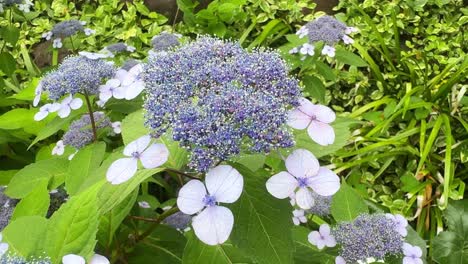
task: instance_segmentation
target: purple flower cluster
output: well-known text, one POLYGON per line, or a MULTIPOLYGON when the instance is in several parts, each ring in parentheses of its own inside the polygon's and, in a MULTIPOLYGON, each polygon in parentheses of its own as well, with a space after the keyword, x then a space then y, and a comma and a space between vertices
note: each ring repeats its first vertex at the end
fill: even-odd
POLYGON ((300 89, 297 80, 288 76, 288 70, 285 63, 277 53, 270 51, 246 51, 238 44, 209 37, 200 37, 195 41, 164 53, 153 53, 144 67, 143 78, 146 84, 147 94, 145 105, 146 111, 146 125, 151 128, 153 137, 158 137, 168 130, 172 131, 174 140, 179 141, 182 146, 192 151, 190 167, 198 171, 206 171, 217 162, 228 158, 245 150, 253 152, 267 152, 280 147, 291 147, 294 143, 292 137, 285 126, 288 111, 299 104, 300 89))
POLYGON ((306 31, 304 33, 306 32, 310 43, 314 43, 319 41, 323 41, 329 45, 333 45, 339 42, 345 36, 345 32, 348 27, 343 23, 330 16, 325 15, 318 18, 308 23, 303 27, 306 31))
POLYGON ((84 32, 85 28, 84 27, 84 22, 77 20, 72 20, 63 21, 55 25, 51 31, 52 35, 50 36, 53 38, 65 38, 76 34, 80 32, 84 32))
MULTIPOLYGON (((93 134, 90 116, 89 114, 84 114, 80 119, 76 120, 71 123, 67 132, 63 135, 62 139, 64 145, 69 145, 77 149, 79 149, 87 145, 93 141, 93 134)), ((96 129, 112 128, 112 124, 109 118, 102 112, 94 112, 93 114, 96 126, 96 129)))
POLYGON ((151 42, 154 51, 165 51, 169 50, 169 49, 180 45, 179 38, 177 35, 165 32, 162 33, 154 37, 153 38, 151 42))
POLYGON ((312 196, 314 200, 314 204, 310 209, 306 210, 306 212, 312 214, 320 216, 326 216, 330 215, 330 210, 332 198, 332 196, 324 196, 320 195, 315 192, 312 192, 312 196))
POLYGON ((404 242, 404 238, 397 230, 397 224, 391 219, 382 214, 368 215, 359 215, 353 222, 344 222, 339 225, 331 232, 336 241, 341 247, 341 251, 340 256, 348 263, 355 263, 359 261, 365 261, 369 258, 373 258, 377 260, 381 260, 390 255, 402 255, 402 247, 404 242))
POLYGON ((64 95, 69 94, 73 95, 77 93, 98 94, 99 92, 99 87, 103 82, 103 80, 113 77, 116 70, 113 65, 108 62, 98 59, 95 60, 87 58, 83 56, 71 56, 66 58, 58 68, 57 70, 49 73, 41 80, 42 89, 49 92, 49 98, 53 100, 58 100, 64 95))

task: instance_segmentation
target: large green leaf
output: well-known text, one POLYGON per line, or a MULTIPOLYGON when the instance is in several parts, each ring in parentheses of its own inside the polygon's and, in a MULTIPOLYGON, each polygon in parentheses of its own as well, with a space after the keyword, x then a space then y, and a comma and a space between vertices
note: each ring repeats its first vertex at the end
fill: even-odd
POLYGON ((88 258, 93 254, 94 247, 96 243, 96 236, 99 220, 96 197, 99 184, 90 188, 85 192, 73 197, 68 201, 57 211, 53 215, 50 220, 46 236, 44 240, 47 254, 51 259, 53 263, 61 263, 61 259, 64 255, 71 254, 76 254, 88 258))
POLYGON ((134 190, 133 193, 126 198, 119 204, 111 210, 105 214, 101 216, 98 233, 97 235, 98 239, 98 243, 104 247, 108 247, 113 241, 114 234, 122 222, 128 214, 132 208, 135 203, 138 194, 138 190, 134 190))
POLYGON ((2 232, 4 242, 8 243, 11 254, 14 253, 24 257, 43 255, 43 248, 48 222, 44 217, 34 216, 25 216, 17 219, 11 222, 2 232))
POLYGON ((432 256, 435 261, 441 264, 449 263, 452 264, 464 264, 468 263, 468 200, 462 200, 460 201, 452 201, 448 206, 444 213, 447 221, 448 231, 442 232, 433 240, 433 251, 432 256))
POLYGON ((205 244, 198 239, 193 232, 186 233, 187 239, 187 243, 183 255, 182 264, 231 264, 250 263, 254 263, 249 258, 244 255, 241 251, 228 242, 221 245, 211 246, 205 244))
POLYGON ((325 103, 325 96, 326 90, 325 86, 322 81, 318 78, 314 76, 310 75, 305 75, 302 79, 305 89, 304 87, 304 93, 305 91, 308 95, 317 100, 321 103, 325 103))
POLYGON ((365 67, 369 65, 359 56, 353 53, 352 52, 340 47, 336 47, 336 53, 335 58, 336 60, 345 64, 346 64, 359 67, 365 67))
POLYGON ((11 220, 14 220, 21 217, 28 216, 35 216, 33 215, 41 216, 45 216, 48 210, 50 202, 50 197, 49 192, 47 188, 47 183, 45 181, 35 187, 30 193, 17 204, 12 215, 11 220))
POLYGON ((1 54, 0 52, 0 62, 1 60, 0 66, 0 70, 4 72, 7 75, 11 75, 15 72, 16 68, 16 62, 14 58, 10 53, 6 52, 2 52, 1 54))
POLYGON ((45 182, 47 183, 53 178, 64 177, 67 172, 68 166, 68 160, 65 158, 53 158, 55 159, 43 160, 39 161, 35 163, 29 165, 18 171, 15 175, 11 180, 5 192, 9 196, 13 198, 23 198, 31 192, 36 186, 41 184, 45 182))
POLYGON ((124 144, 126 145, 132 141, 133 141, 144 135, 145 135, 149 134, 149 130, 144 126, 144 114, 143 110, 139 110, 139 111, 134 112, 125 117, 122 121, 121 128, 122 126, 122 136, 124 144))
POLYGON ((154 263, 156 259, 158 263, 173 264, 182 263, 182 256, 186 242, 186 238, 178 231, 170 227, 161 224, 153 233, 137 244, 129 258, 129 263, 139 264, 154 263))
POLYGON ((293 263, 293 243, 290 230, 293 225, 291 218, 291 207, 288 201, 284 200, 279 200, 271 196, 267 191, 265 186, 266 180, 266 171, 258 171, 255 173, 240 165, 235 165, 236 168, 244 178, 244 190, 239 200, 234 204, 230 206, 234 215, 235 222, 231 237, 233 244, 256 260, 259 263, 293 263))
POLYGON ((162 171, 164 169, 158 168, 154 169, 143 169, 138 171, 131 179, 124 183, 117 185, 112 185, 111 183, 105 182, 98 194, 98 208, 101 215, 106 213, 119 204, 129 195, 145 180, 155 174, 162 171))
POLYGON ((86 181, 88 177, 93 177, 103 158, 105 153, 106 144, 103 142, 99 142, 94 144, 87 146, 79 151, 73 158, 70 162, 68 172, 65 181, 66 190, 69 195, 75 195, 79 190, 81 185, 86 181))
POLYGON ((339 222, 344 221, 352 221, 358 216, 363 213, 368 213, 368 208, 366 204, 364 199, 350 186, 343 181, 339 190, 333 197, 331 207, 331 213, 334 219, 339 222))
POLYGON ((294 257, 295 263, 306 264, 335 264, 335 255, 331 254, 331 251, 327 249, 319 250, 308 241, 308 234, 312 231, 302 226, 297 226, 292 229, 293 236, 295 249, 294 257))
POLYGON ((16 108, 7 112, 0 116, 0 128, 3 129, 10 130, 22 128, 29 126, 35 122, 33 118, 37 110, 31 109, 20 108, 16 108))

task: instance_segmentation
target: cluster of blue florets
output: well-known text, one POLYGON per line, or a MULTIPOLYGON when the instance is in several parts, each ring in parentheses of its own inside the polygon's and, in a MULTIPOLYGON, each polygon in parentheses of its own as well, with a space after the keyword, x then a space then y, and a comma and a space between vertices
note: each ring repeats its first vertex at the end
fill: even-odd
POLYGON ((179 37, 174 34, 164 32, 154 37, 151 42, 154 51, 165 51, 169 50, 169 49, 180 45, 179 38, 179 37))
POLYGON ((12 255, 8 255, 4 254, 0 259, 0 264, 50 264, 52 263, 49 257, 39 257, 26 259, 20 256, 12 255))
POLYGON ((381 260, 390 255, 401 255, 404 239, 402 235, 396 231, 396 223, 382 214, 370 215, 366 214, 358 216, 353 222, 345 222, 338 225, 332 232, 337 244, 341 246, 341 251, 340 255, 348 263, 355 263, 359 261, 365 261, 369 258, 373 258, 377 260, 381 260))
MULTIPOLYGON (((79 149, 89 144, 93 141, 93 133, 90 115, 85 113, 80 119, 76 120, 71 123, 67 132, 63 135, 62 139, 64 145, 69 145, 75 148, 75 149, 79 149)), ((97 129, 111 128, 112 124, 109 118, 102 112, 94 112, 93 115, 95 123, 97 129)))
POLYGON ((322 16, 310 22, 302 27, 307 31, 307 35, 310 43, 314 43, 320 41, 322 41, 329 45, 333 45, 341 41, 345 35, 345 32, 348 27, 343 23, 339 21, 331 16, 322 16))
POLYGON ((285 125, 288 111, 299 104, 300 90, 297 80, 288 76, 288 70, 285 63, 276 52, 255 50, 249 53, 236 43, 224 41, 209 37, 201 37, 197 40, 170 51, 152 54, 144 67, 143 78, 146 84, 147 94, 145 105, 146 111, 146 125, 151 127, 153 137, 158 137, 169 129, 172 131, 174 140, 179 141, 182 146, 192 151, 190 166, 198 171, 206 171, 217 162, 228 158, 245 150, 253 152, 268 152, 276 148, 289 147, 295 144, 285 125))
POLYGON ((312 191, 312 196, 314 201, 314 205, 309 209, 307 211, 308 213, 324 217, 330 215, 330 210, 332 198, 332 196, 322 196, 312 191))
POLYGON ((99 94, 99 87, 105 79, 112 78, 116 70, 112 64, 103 60, 97 59, 95 60, 87 58, 83 56, 70 56, 65 59, 55 72, 54 71, 46 75, 41 81, 42 87, 44 90, 49 92, 49 98, 53 100, 59 100, 63 95, 70 94, 74 95, 78 93, 87 94, 99 94))
POLYGON ((72 20, 63 21, 59 23, 56 24, 51 31, 51 37, 54 38, 64 38, 72 36, 80 32, 84 32, 85 28, 84 27, 84 22, 77 20, 72 20))

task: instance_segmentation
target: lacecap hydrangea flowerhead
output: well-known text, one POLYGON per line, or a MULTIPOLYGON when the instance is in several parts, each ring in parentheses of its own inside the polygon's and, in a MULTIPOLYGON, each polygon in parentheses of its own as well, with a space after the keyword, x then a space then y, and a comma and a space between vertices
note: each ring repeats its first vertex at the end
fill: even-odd
POLYGON ((64 38, 70 37, 80 32, 82 32, 87 36, 95 33, 95 31, 89 28, 85 28, 86 22, 73 19, 64 21, 63 21, 55 25, 51 31, 43 33, 41 36, 47 40, 53 39, 53 48, 61 48, 63 44, 61 43, 64 38))
POLYGON ((204 36, 194 41, 164 52, 156 52, 150 55, 148 63, 144 65, 143 77, 146 87, 146 98, 144 106, 146 110, 146 124, 152 131, 152 136, 157 138, 167 131, 171 131, 173 139, 192 152, 189 166, 198 171, 206 171, 215 164, 241 152, 267 153, 278 148, 290 147, 294 145, 293 138, 286 125, 289 110, 299 105, 300 91, 298 80, 289 76, 286 64, 276 52, 265 50, 246 51, 237 43, 204 36))
POLYGON ((326 15, 318 18, 306 24, 299 29, 296 34, 301 38, 306 37, 308 38, 308 42, 299 47, 293 48, 289 53, 299 53, 304 56, 310 56, 314 55, 315 44, 319 41, 324 43, 321 53, 330 57, 335 57, 335 45, 342 41, 346 44, 351 44, 355 41, 348 35, 358 31, 355 27, 349 27, 340 21, 331 16, 326 15))
POLYGON ((18 9, 26 13, 30 12, 31 7, 34 6, 33 2, 29 0, 0 0, 0 13, 3 13, 4 9, 7 8, 8 8, 14 5, 17 5, 18 9))
POLYGON ((166 32, 162 32, 161 34, 154 36, 151 42, 153 49, 154 52, 165 51, 178 46, 180 45, 180 40, 179 42, 180 35, 170 33, 166 32))
POLYGON ((41 89, 47 92, 50 99, 55 101, 66 95, 84 94, 91 95, 95 95, 99 93, 99 87, 103 82, 105 80, 113 77, 115 72, 114 66, 110 63, 106 61, 98 59, 95 60, 87 58, 83 56, 69 56, 64 60, 56 70, 49 73, 41 80, 41 89))

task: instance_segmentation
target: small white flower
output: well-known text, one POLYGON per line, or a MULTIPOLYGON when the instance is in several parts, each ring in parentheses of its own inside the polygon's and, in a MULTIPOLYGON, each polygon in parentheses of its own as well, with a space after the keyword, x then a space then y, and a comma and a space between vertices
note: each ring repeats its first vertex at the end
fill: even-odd
POLYGON ((326 55, 330 57, 334 57, 335 55, 335 48, 328 45, 325 45, 322 50, 322 55, 326 55))
POLYGON ((355 33, 360 31, 356 28, 354 27, 353 27, 347 27, 345 30, 345 34, 350 34, 355 33))
POLYGON ((318 161, 310 151, 303 149, 299 149, 292 152, 285 161, 287 170, 274 175, 267 180, 266 187, 268 192, 277 198, 282 199, 289 197, 295 192, 295 200, 298 206, 302 209, 309 209, 314 205, 314 201, 311 189, 321 196, 329 196, 335 194, 338 190, 340 186, 340 178, 333 172, 325 167, 321 167, 318 161))
POLYGON ((26 13, 29 13, 30 12, 30 8, 34 5, 30 0, 24 0, 24 3, 20 4, 18 4, 18 9, 26 13))
POLYGON ((346 35, 345 35, 342 37, 342 41, 343 40, 345 44, 353 44, 354 42, 354 40, 348 36, 346 35))
POLYGON ((88 28, 86 28, 85 27, 84 32, 86 36, 91 36, 89 35, 95 34, 96 31, 92 29, 88 28))
POLYGON ((312 56, 314 55, 314 46, 308 43, 304 43, 300 49, 300 53, 303 55, 307 55, 312 56))
POLYGON ((108 54, 100 53, 96 53, 84 51, 79 51, 78 54, 85 57, 89 59, 95 60, 105 58, 107 58, 112 57, 108 54))
POLYGON ((151 207, 151 206, 148 202, 144 201, 139 201, 141 202, 138 202, 139 207, 146 209, 152 208, 151 207))
POLYGON ((121 99, 125 98, 125 88, 120 86, 122 82, 118 79, 109 79, 106 83, 106 84, 100 86, 99 89, 99 100, 103 102, 107 102, 111 97, 113 97, 117 99, 121 99))
POLYGON ((58 103, 54 103, 50 104, 51 103, 44 105, 41 108, 40 106, 39 112, 35 114, 34 119, 35 121, 39 121, 42 120, 47 117, 48 114, 54 112, 58 111, 60 108, 60 104, 58 103))
POLYGON ((289 54, 295 54, 299 52, 299 49, 296 47, 293 48, 289 50, 289 54))
POLYGON ((401 235, 404 237, 408 236, 407 235, 407 231, 406 227, 408 226, 408 221, 402 215, 398 214, 395 215, 391 214, 385 214, 386 218, 393 220, 396 226, 395 225, 395 230, 401 235))
POLYGON ((10 246, 6 243, 1 243, 3 238, 1 232, 0 235, 0 260, 4 254, 8 251, 9 247, 10 246))
POLYGON ((287 124, 293 128, 302 130, 307 128, 308 134, 313 141, 323 146, 333 144, 335 139, 335 133, 333 128, 330 124, 336 119, 335 113, 328 107, 322 105, 314 104, 305 98, 300 98, 300 106, 289 113, 287 124))
POLYGON ((58 49, 62 47, 63 45, 60 38, 57 38, 53 40, 53 48, 57 48, 58 49))
POLYGON ((181 212, 189 215, 198 214, 192 218, 192 226, 197 237, 206 244, 211 245, 222 244, 228 239, 234 224, 234 218, 231 210, 223 206, 218 205, 218 203, 233 203, 238 200, 242 192, 243 186, 243 178, 238 171, 228 165, 220 165, 211 169, 206 173, 205 184, 198 180, 192 180, 185 184, 180 190, 177 200, 177 204, 181 212))
POLYGON ((113 132, 116 134, 120 134, 121 132, 121 122, 119 121, 115 121, 117 122, 114 122, 111 124, 113 129, 113 132))
POLYGON ((151 139, 149 135, 145 135, 129 143, 124 149, 122 154, 131 158, 122 158, 117 160, 112 163, 107 172, 106 175, 107 180, 113 185, 120 184, 128 180, 136 173, 138 165, 138 160, 140 160, 144 168, 155 168, 163 164, 167 161, 169 154, 167 147, 163 144, 157 143, 150 145, 151 139))
POLYGON ((305 211, 303 210, 293 210, 293 215, 292 219, 294 224, 296 225, 300 225, 300 223, 305 223, 307 222, 307 218, 305 216, 305 211))
POLYGON ((403 264, 423 264, 423 262, 421 258, 422 256, 422 252, 421 248, 417 246, 413 246, 407 243, 404 243, 402 247, 404 256, 405 256, 403 260, 403 264))
POLYGON ((304 37, 309 33, 307 28, 304 26, 300 28, 296 33, 296 35, 300 36, 299 37, 299 38, 303 38, 304 37))
POLYGON ((53 148, 52 153, 52 155, 63 155, 65 149, 65 145, 64 145, 62 140, 60 140, 55 144, 57 145, 53 148))
POLYGON ((52 36, 53 33, 50 31, 48 32, 46 32, 42 34, 42 38, 45 38, 46 40, 50 40, 52 36))
POLYGON ((327 224, 322 224, 319 229, 319 231, 312 231, 308 236, 308 241, 312 244, 316 246, 317 246, 317 248, 321 250, 325 247, 333 247, 337 244, 334 237, 331 235, 330 228, 327 224))
MULTIPOLYGON (((63 264, 86 264, 86 260, 81 256, 73 254, 70 254, 63 256, 62 261, 63 264)), ((89 263, 90 264, 108 264, 110 263, 108 259, 107 258, 103 256, 98 254, 94 254, 89 263)))
POLYGON ((83 105, 83 101, 79 98, 75 98, 74 100, 71 94, 70 96, 65 98, 60 104, 60 108, 58 111, 58 115, 62 118, 68 117, 70 115, 71 111, 71 110, 75 110, 79 109, 83 105))
POLYGON ((126 50, 129 52, 133 52, 137 49, 133 46, 127 45, 126 50))
POLYGON ((40 81, 39 83, 35 89, 35 96, 33 100, 33 105, 35 108, 38 104, 40 100, 42 92, 42 84, 40 81))

